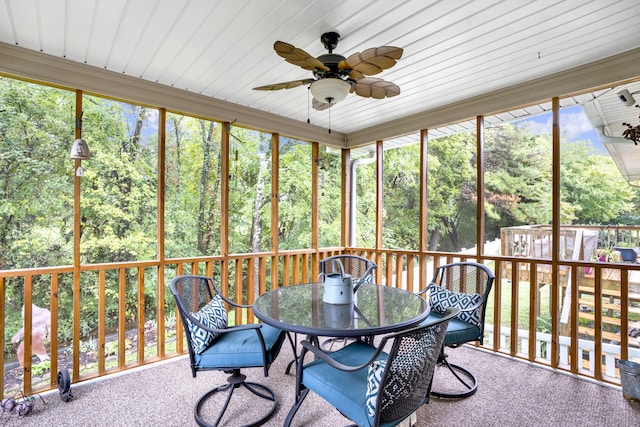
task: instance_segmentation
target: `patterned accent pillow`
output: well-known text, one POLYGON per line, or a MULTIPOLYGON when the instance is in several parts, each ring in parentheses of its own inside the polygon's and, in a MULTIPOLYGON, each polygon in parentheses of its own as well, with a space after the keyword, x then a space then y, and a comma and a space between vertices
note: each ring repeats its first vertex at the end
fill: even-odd
MULTIPOLYGON (((217 294, 207 305, 203 307, 197 312, 190 314, 197 320, 204 325, 211 328, 222 329, 227 328, 227 315, 222 298, 217 294)), ((219 334, 204 329, 193 323, 187 319, 191 338, 195 353, 199 354, 203 352, 219 334)))
POLYGON ((383 407, 379 409, 383 411, 396 402, 409 397, 420 381, 423 374, 422 370, 428 365, 429 360, 434 360, 437 356, 434 352, 439 351, 433 343, 433 333, 426 333, 415 344, 411 350, 397 356, 390 367, 389 380, 384 389, 380 390, 381 379, 388 361, 384 360, 376 360, 369 366, 367 377, 366 408, 367 413, 372 422, 376 412, 378 394, 383 392, 383 407))
POLYGON ((386 365, 386 360, 376 360, 368 367, 367 380, 366 403, 366 407, 367 415, 371 418, 375 417, 376 410, 376 406, 380 384, 386 365))
MULTIPOLYGON (((464 310, 474 306, 482 300, 482 296, 478 294, 472 294, 453 292, 440 286, 430 283, 429 288, 430 300, 431 308, 442 315, 448 307, 457 307, 464 310)), ((456 316, 458 319, 480 328, 481 318, 480 306, 476 309, 471 311, 462 311, 456 316)))

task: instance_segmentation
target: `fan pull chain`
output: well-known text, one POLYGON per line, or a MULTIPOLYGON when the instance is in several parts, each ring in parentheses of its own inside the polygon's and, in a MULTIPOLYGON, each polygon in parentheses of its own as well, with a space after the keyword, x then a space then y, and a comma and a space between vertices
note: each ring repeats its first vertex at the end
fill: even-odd
POLYGON ((328 109, 329 119, 329 124, 328 133, 331 134, 331 108, 328 109))
POLYGON ((307 107, 308 113, 307 124, 310 124, 310 103, 311 105, 310 97, 309 92, 310 94, 310 86, 308 87, 307 98, 308 98, 307 107))

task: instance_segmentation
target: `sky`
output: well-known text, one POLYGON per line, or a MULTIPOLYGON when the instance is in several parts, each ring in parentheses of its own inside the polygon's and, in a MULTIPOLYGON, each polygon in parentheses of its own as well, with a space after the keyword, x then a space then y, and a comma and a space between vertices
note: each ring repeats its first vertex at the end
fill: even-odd
MULTIPOLYGON (((560 114, 560 125, 562 134, 568 141, 587 140, 591 141, 597 151, 607 153, 596 131, 589 121, 582 107, 578 105, 575 106, 561 109, 560 114)), ((552 127, 552 115, 550 112, 526 120, 531 123, 532 132, 536 133, 548 133, 552 127)))

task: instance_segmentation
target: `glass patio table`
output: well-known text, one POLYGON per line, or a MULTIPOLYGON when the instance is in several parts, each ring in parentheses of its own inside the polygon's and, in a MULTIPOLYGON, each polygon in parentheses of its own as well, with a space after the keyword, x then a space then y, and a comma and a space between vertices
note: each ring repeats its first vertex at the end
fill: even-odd
POLYGON ((367 337, 394 332, 417 325, 429 315, 429 304, 418 295, 405 290, 387 286, 372 284, 362 284, 354 295, 354 302, 350 304, 329 304, 323 302, 324 283, 308 283, 283 287, 266 292, 257 298, 253 305, 253 311, 256 317, 263 322, 287 332, 305 334, 314 340, 318 336, 341 337, 367 337))

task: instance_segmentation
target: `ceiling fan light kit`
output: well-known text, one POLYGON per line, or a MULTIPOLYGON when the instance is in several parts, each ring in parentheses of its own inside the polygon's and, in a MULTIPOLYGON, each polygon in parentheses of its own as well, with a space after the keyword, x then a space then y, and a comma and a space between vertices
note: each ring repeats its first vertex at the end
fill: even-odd
POLYGON ((395 96, 400 93, 400 89, 396 84, 377 78, 367 77, 381 72, 386 69, 393 67, 403 54, 403 49, 391 46, 382 46, 355 53, 346 58, 333 52, 337 45, 340 38, 339 34, 335 32, 326 32, 321 36, 320 40, 329 53, 314 57, 303 50, 285 42, 279 41, 274 42, 274 49, 276 53, 290 63, 298 66, 313 73, 314 78, 310 78, 267 85, 254 88, 254 90, 274 90, 289 89, 304 85, 310 85, 309 89, 315 100, 312 105, 315 110, 324 110, 345 99, 349 93, 354 93, 359 96, 379 99, 395 96))
POLYGON ((351 90, 351 84, 338 78, 327 78, 318 80, 311 83, 310 90, 312 95, 317 101, 325 103, 334 104, 345 99, 351 90))

